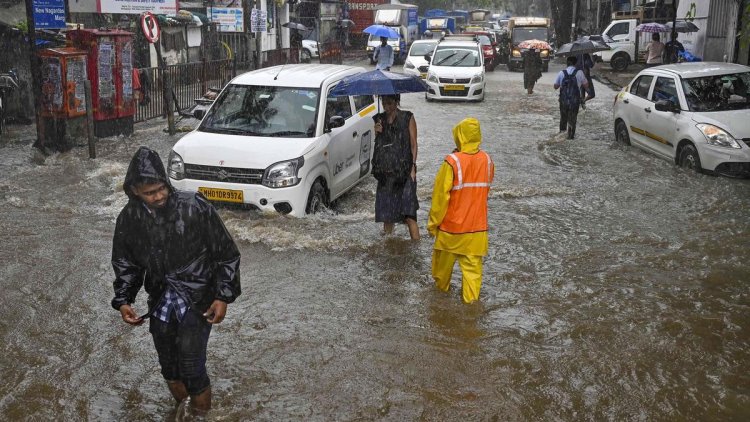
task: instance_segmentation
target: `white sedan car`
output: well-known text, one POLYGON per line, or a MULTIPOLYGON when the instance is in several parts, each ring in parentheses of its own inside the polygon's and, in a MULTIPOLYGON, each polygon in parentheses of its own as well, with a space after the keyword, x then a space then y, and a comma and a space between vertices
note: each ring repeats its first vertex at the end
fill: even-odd
POLYGON ((691 168, 698 172, 705 171, 732 177, 750 176, 750 67, 730 63, 708 62, 696 62, 658 66, 643 70, 616 96, 613 109, 615 135, 618 141, 625 144, 631 144, 686 168, 691 168))
POLYGON ((426 39, 428 40, 418 40, 413 42, 410 48, 403 67, 403 73, 419 77, 426 80, 429 64, 425 57, 426 54, 432 55, 432 54, 439 40, 426 39))

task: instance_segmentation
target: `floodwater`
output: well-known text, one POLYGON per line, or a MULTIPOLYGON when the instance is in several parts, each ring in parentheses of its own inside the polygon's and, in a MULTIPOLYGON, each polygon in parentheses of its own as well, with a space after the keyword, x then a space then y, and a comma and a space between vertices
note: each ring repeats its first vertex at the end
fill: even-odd
MULTIPOLYGON (((415 113, 419 128, 418 175, 422 242, 409 242, 405 226, 398 226, 396 236, 384 237, 374 219, 374 179, 359 185, 337 203, 334 211, 302 219, 231 209, 219 210, 242 252, 242 296, 229 307, 227 319, 212 332, 208 358, 215 405, 207 420, 404 421, 490 420, 503 421, 550 420, 747 420, 750 414, 750 182, 689 173, 665 161, 614 142, 611 118, 613 91, 598 84, 598 98, 580 115, 576 141, 557 138, 557 100, 551 86, 554 73, 545 74, 532 97, 525 96, 520 74, 499 69, 488 76, 488 98, 482 104, 427 104, 420 94, 403 95, 402 107, 415 113), (460 275, 456 268, 451 293, 437 292, 430 278, 431 243, 425 229, 434 175, 444 156, 453 150, 451 127, 469 115, 481 119, 484 147, 496 161, 496 178, 490 200, 490 242, 480 303, 469 307, 460 302, 460 275)), ((23 137, 0 143, 1 280, 0 418, 4 420, 171 420, 178 416, 161 376, 147 327, 128 327, 110 306, 112 273, 109 261, 114 220, 127 199, 120 188, 130 157, 140 144, 155 148, 165 158, 177 138, 163 134, 163 121, 139 125, 133 137, 99 140, 97 160, 88 160, 86 146, 43 159, 23 137)), ((144 310, 143 294, 135 307, 144 310)))

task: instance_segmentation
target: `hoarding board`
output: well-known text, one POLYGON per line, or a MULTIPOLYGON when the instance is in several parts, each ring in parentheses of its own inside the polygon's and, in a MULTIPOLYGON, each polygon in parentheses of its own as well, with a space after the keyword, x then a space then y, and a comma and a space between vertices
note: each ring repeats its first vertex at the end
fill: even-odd
POLYGON ((150 12, 154 14, 175 14, 177 11, 177 0, 97 0, 97 12, 102 13, 138 14, 145 12, 150 12))
POLYGON ((209 19, 213 22, 218 23, 220 32, 244 32, 244 23, 243 10, 242 8, 222 7, 208 7, 207 12, 209 19))

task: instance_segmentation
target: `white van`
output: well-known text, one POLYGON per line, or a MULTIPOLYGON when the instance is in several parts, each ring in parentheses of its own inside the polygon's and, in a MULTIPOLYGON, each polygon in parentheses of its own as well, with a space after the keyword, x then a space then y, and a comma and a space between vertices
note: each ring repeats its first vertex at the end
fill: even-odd
POLYGON ((169 158, 168 171, 171 183, 178 189, 201 192, 208 200, 245 205, 253 208, 298 216, 318 211, 353 187, 370 173, 374 132, 375 103, 372 95, 333 97, 328 94, 342 78, 364 72, 363 68, 339 65, 299 64, 271 67, 249 72, 234 78, 222 91, 197 128, 175 144, 169 158))

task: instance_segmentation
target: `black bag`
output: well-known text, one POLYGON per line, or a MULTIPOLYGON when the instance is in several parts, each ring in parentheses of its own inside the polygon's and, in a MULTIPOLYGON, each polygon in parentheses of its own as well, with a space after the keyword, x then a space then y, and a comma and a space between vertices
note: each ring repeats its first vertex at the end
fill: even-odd
POLYGON ((393 124, 388 124, 385 112, 373 117, 376 122, 380 120, 383 125, 383 131, 376 136, 372 162, 372 174, 380 183, 391 182, 397 185, 404 184, 410 175, 413 164, 411 153, 411 143, 409 137, 408 125, 412 115, 410 112, 399 111, 393 124))

